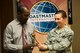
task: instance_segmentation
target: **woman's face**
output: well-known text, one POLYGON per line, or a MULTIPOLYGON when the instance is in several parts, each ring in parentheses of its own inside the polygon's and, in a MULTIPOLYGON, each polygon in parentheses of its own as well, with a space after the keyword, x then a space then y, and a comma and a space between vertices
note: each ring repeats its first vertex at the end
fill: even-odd
POLYGON ((65 20, 66 19, 62 18, 62 14, 60 12, 59 14, 55 14, 54 19, 55 17, 55 22, 59 25, 57 26, 61 26, 60 27, 64 24, 65 20))

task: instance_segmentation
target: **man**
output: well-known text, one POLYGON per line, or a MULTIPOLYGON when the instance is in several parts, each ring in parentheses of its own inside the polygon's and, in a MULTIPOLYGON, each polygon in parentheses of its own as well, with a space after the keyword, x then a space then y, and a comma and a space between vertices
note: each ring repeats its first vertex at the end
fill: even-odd
POLYGON ((5 49, 10 53, 26 53, 24 52, 28 53, 32 53, 32 51, 34 44, 34 39, 31 34, 33 33, 34 29, 34 28, 30 22, 28 20, 30 14, 29 10, 24 6, 20 5, 18 7, 18 11, 17 9, 18 13, 17 18, 16 18, 11 22, 8 24, 4 32, 4 49, 5 49))
POLYGON ((74 33, 66 24, 66 20, 67 16, 66 17, 66 12, 62 10, 59 10, 59 11, 55 13, 54 17, 55 19, 56 24, 57 22, 57 27, 53 29, 48 33, 48 37, 46 43, 47 44, 43 44, 39 43, 38 46, 39 49, 44 51, 45 50, 49 50, 49 53, 72 53, 70 51, 70 47, 72 43, 72 40, 74 33))

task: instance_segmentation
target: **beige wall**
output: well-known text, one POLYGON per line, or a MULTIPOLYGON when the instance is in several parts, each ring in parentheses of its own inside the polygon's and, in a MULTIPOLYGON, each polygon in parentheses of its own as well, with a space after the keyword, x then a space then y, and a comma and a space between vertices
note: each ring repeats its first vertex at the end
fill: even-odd
POLYGON ((74 34, 73 47, 73 53, 80 53, 80 0, 72 0, 72 14, 73 20, 72 29, 74 30, 75 36, 74 34))

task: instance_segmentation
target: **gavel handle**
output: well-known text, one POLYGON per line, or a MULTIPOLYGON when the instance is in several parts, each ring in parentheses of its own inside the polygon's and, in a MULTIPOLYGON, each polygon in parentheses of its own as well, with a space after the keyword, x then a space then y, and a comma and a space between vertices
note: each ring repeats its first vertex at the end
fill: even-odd
POLYGON ((35 38, 35 41, 39 44, 38 40, 35 38))
POLYGON ((38 45, 39 43, 36 38, 34 34, 34 32, 32 35, 37 43, 38 45))

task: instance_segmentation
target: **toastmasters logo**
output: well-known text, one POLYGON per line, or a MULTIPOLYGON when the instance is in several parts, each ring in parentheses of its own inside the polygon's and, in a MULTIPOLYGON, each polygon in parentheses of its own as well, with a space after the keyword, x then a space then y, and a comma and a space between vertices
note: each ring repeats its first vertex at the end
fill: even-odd
POLYGON ((30 20, 34 26, 37 30, 37 31, 42 32, 48 32, 54 28, 56 27, 56 25, 54 17, 55 12, 58 11, 57 7, 50 2, 48 1, 41 1, 39 2, 32 7, 30 16, 30 20))

